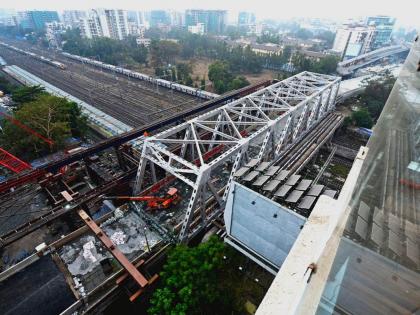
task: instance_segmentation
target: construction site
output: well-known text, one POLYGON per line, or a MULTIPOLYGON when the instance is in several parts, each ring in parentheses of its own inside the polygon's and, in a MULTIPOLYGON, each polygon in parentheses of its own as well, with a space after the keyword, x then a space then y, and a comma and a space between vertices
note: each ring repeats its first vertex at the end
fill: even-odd
MULTIPOLYGON (((64 69, 24 54, 17 54, 7 47, 0 45, 0 55, 9 64, 17 67, 84 102, 129 127, 90 145, 39 166, 23 168, 0 183, 0 294, 2 298, 0 313, 8 314, 40 313, 73 314, 77 312, 95 312, 106 309, 121 292, 127 293, 127 299, 135 301, 154 288, 166 250, 172 244, 197 242, 207 233, 217 234, 252 260, 256 260, 254 251, 267 256, 256 263, 274 274, 282 262, 270 260, 270 247, 248 241, 246 213, 235 206, 234 198, 241 198, 242 190, 250 199, 251 191, 269 203, 293 216, 297 226, 293 233, 298 233, 321 195, 337 198, 357 153, 357 148, 345 146, 338 133, 344 117, 334 111, 340 83, 339 77, 308 72, 302 72, 282 81, 266 81, 218 96, 214 95, 203 97, 149 82, 73 60, 57 53, 32 50, 64 65, 64 69), (19 300, 12 296, 19 292, 19 300)), ((19 79, 12 67, 7 74, 19 79)))

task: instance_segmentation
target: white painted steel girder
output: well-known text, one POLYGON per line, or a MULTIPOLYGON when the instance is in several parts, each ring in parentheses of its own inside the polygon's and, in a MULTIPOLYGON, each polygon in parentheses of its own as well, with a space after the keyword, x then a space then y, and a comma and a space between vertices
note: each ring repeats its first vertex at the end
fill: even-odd
MULTIPOLYGON (((293 143, 298 140, 315 126, 329 111, 333 110, 341 78, 333 76, 307 72, 303 72, 201 115, 144 140, 143 149, 136 180, 135 193, 140 192, 147 163, 155 164, 193 188, 193 192, 188 206, 179 237, 181 241, 186 240, 190 232, 190 225, 196 209, 200 207, 202 220, 206 220, 204 205, 204 192, 217 167, 227 162, 234 163, 226 184, 231 181, 236 170, 252 155, 251 151, 256 151, 254 158, 261 161, 270 154, 278 157, 293 143)), ((227 195, 228 184, 222 199, 224 202, 227 195)), ((215 190, 213 186, 210 191, 214 195, 215 190)))

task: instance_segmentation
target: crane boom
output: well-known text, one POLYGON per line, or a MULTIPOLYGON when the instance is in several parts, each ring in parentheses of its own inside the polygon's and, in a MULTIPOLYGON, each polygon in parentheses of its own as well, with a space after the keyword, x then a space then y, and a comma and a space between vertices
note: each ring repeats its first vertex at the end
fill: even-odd
POLYGON ((1 116, 2 115, 12 123, 20 128, 33 135, 47 143, 51 146, 54 144, 54 141, 48 138, 43 136, 29 127, 25 125, 18 120, 7 114, 0 112, 1 116))

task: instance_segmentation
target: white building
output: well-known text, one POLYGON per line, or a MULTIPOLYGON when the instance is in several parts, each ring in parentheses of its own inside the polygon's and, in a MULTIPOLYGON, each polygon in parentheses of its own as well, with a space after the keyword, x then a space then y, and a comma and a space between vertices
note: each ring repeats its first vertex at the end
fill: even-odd
POLYGON ((76 10, 64 10, 62 16, 62 20, 64 25, 68 27, 75 28, 80 27, 81 20, 87 18, 87 14, 86 11, 76 10))
POLYGON ((337 30, 332 50, 336 52, 341 54, 342 59, 346 59, 351 58, 370 51, 372 42, 374 38, 375 30, 375 26, 357 25, 344 25, 337 30))
POLYGON ((202 35, 205 34, 205 24, 203 23, 197 23, 196 25, 188 26, 188 30, 190 33, 202 35))
POLYGON ((126 38, 129 34, 129 31, 127 15, 127 11, 123 10, 113 10, 115 9, 110 10, 106 9, 107 10, 104 10, 108 27, 110 34, 111 38, 122 40, 126 38))
POLYGON ((81 20, 80 25, 81 33, 84 37, 88 38, 99 37, 107 37, 121 40, 126 38, 130 33, 130 29, 127 16, 127 11, 123 10, 96 9, 90 11, 88 17, 81 20))
POLYGON ((147 38, 140 37, 136 38, 136 42, 138 46, 143 45, 146 47, 149 47, 151 42, 151 39, 147 38))

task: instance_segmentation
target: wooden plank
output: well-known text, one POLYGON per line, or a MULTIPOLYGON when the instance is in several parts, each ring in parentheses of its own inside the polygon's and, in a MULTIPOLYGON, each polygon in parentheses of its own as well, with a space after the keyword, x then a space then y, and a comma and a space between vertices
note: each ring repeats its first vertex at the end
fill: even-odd
POLYGON ((143 288, 148 284, 148 281, 137 269, 127 258, 115 245, 111 240, 102 230, 90 217, 83 209, 78 211, 79 216, 83 219, 85 223, 99 239, 106 248, 139 285, 143 288))
MULTIPOLYGON (((129 275, 126 271, 123 275, 118 278, 117 277, 116 284, 119 285, 129 276, 129 275)), ((138 268, 143 264, 144 264, 145 261, 143 260, 141 260, 135 264, 135 267, 138 268)))

